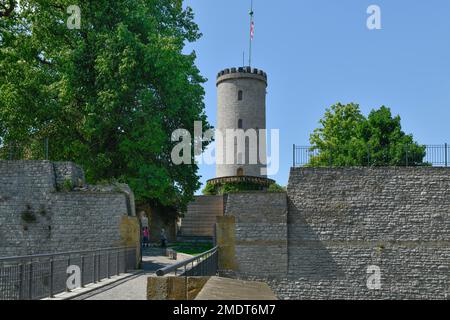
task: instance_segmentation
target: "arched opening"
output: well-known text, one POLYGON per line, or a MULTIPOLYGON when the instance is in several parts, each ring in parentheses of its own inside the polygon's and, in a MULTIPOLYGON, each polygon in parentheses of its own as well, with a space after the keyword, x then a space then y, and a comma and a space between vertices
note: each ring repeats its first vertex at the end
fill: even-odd
POLYGON ((242 101, 243 99, 243 92, 244 91, 240 90, 238 92, 238 101, 242 101))
POLYGON ((243 129, 243 121, 244 120, 240 119, 238 121, 238 129, 243 129))
POLYGON ((244 176, 244 169, 242 168, 238 168, 237 171, 237 176, 244 176))

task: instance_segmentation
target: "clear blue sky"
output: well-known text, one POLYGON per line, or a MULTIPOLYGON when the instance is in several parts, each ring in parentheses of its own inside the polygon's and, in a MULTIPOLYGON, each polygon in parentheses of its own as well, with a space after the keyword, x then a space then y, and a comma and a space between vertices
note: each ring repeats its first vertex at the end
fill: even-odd
MULTIPOLYGON (((255 26, 253 65, 266 71, 269 77, 267 108, 268 128, 280 129, 281 166, 279 174, 274 177, 280 184, 286 185, 292 160, 292 144, 307 145, 310 133, 315 129, 326 108, 337 102, 346 103, 352 102, 359 103, 364 114, 384 104, 401 116, 404 131, 412 133, 419 142, 425 144, 438 144, 450 141, 450 0, 444 0, 280 0, 276 1, 254 0, 255 26), (369 31, 366 26, 367 9, 372 3, 381 7, 382 30, 369 31)), ((242 66, 242 51, 248 51, 249 20, 248 15, 250 0, 188 0, 184 3, 193 8, 197 22, 203 34, 202 40, 188 46, 186 50, 195 50, 198 56, 197 65, 208 81, 205 85, 206 93, 206 110, 210 121, 214 126, 216 122, 216 95, 215 80, 217 72, 224 68, 242 66)), ((203 165, 200 172, 203 182, 215 176, 215 167, 203 165)))

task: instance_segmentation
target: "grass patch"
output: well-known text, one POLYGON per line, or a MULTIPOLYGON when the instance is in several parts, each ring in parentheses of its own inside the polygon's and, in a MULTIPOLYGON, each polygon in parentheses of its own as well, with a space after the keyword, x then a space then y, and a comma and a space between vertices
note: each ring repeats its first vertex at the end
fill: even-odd
POLYGON ((169 245, 169 249, 170 248, 179 253, 182 253, 196 256, 201 254, 212 249, 214 244, 210 243, 196 242, 191 243, 187 242, 182 242, 184 243, 173 243, 169 245))

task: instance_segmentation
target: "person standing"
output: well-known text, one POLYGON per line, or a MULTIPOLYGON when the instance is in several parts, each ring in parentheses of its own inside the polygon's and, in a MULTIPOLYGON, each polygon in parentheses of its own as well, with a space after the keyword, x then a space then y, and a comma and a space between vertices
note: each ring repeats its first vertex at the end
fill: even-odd
POLYGON ((148 247, 149 245, 149 232, 148 227, 144 227, 143 234, 143 247, 148 247))
POLYGON ((161 228, 160 240, 161 238, 161 246, 162 248, 166 248, 167 244, 167 239, 164 227, 162 230, 161 228))

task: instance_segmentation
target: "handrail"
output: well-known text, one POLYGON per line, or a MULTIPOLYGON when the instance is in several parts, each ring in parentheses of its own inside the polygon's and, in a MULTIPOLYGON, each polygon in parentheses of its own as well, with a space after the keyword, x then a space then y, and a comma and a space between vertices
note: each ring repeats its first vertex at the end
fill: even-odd
POLYGON ((93 253, 101 251, 123 250, 124 249, 133 249, 136 247, 110 247, 112 248, 95 249, 91 250, 71 251, 54 253, 42 254, 23 256, 22 256, 0 257, 0 262, 10 261, 15 260, 24 260, 28 259, 47 258, 55 257, 59 256, 63 256, 79 254, 84 254, 93 253))
POLYGON ((196 261, 201 259, 206 256, 216 253, 218 249, 218 245, 212 249, 199 255, 189 259, 183 261, 166 267, 161 269, 157 270, 156 275, 159 276, 163 276, 175 271, 188 265, 196 261))
POLYGON ((40 299, 48 297, 53 298, 55 294, 71 290, 66 282, 67 276, 67 267, 75 265, 81 270, 79 286, 83 287, 88 284, 93 283, 97 283, 112 276, 118 276, 136 268, 138 248, 130 246, 103 248, 88 250, 71 251, 54 253, 0 258, 0 270, 2 274, 0 278, 0 300, 15 300, 30 299, 28 300, 40 299))

